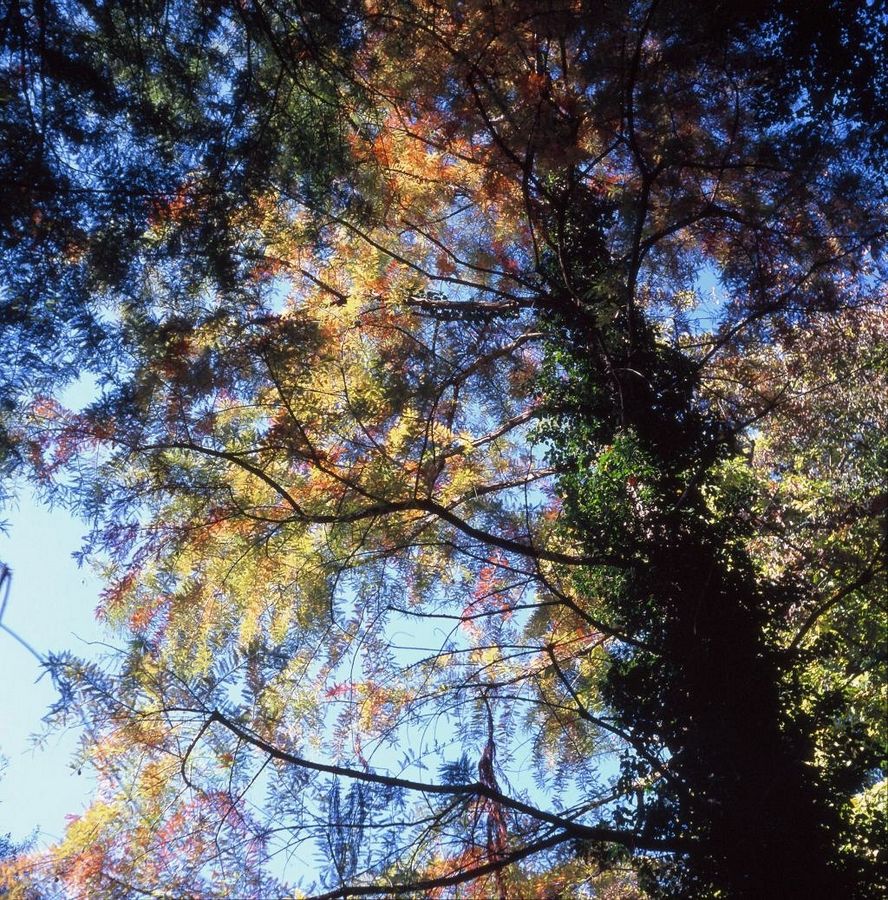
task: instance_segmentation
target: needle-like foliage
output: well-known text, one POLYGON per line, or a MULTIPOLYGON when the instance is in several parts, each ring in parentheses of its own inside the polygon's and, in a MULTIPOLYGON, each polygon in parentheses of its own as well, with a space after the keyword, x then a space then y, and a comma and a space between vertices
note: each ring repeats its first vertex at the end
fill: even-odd
POLYGON ((82 726, 81 759, 98 774, 96 798, 55 848, 17 856, 1 869, 13 895, 319 896, 879 897, 888 886, 878 833, 885 786, 882 522, 886 382, 879 62, 885 23, 866 3, 732 4, 520 2, 74 2, 14 3, 4 20, 4 278, 5 351, 20 367, 7 380, 7 455, 91 523, 85 551, 107 578, 99 610, 120 649, 98 664, 59 654, 49 665, 61 693, 52 718, 82 726), (64 409, 48 383, 83 370, 97 374, 99 396, 85 410, 64 409))

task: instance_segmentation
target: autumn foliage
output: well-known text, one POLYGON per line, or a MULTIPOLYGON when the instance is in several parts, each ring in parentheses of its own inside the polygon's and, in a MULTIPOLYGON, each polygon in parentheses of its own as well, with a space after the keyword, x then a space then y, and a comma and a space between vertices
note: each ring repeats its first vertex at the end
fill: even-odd
MULTIPOLYGON (((883 557, 886 368, 882 214, 875 176, 882 146, 865 71, 879 28, 865 4, 841 4, 862 47, 854 65, 824 34, 796 4, 729 4, 521 2, 287 2, 84 4, 18 4, 6 23, 5 85, 23 78, 48 111, 42 139, 95 166, 75 184, 46 160, 40 182, 9 217, 41 308, 60 279, 97 342, 70 351, 77 366, 98 375, 99 397, 82 411, 63 408, 45 378, 15 389, 5 440, 45 493, 69 504, 90 523, 84 552, 107 580, 97 611, 119 649, 98 662, 59 653, 48 665, 61 694, 51 719, 82 728, 79 761, 97 774, 97 796, 58 845, 15 857, 0 869, 11 896, 216 896, 645 897, 879 896, 886 879, 878 832, 884 781, 883 557), (142 164, 153 173, 116 212, 102 198, 142 164)), ((50 333, 18 320, 20 340, 37 345, 50 333)))

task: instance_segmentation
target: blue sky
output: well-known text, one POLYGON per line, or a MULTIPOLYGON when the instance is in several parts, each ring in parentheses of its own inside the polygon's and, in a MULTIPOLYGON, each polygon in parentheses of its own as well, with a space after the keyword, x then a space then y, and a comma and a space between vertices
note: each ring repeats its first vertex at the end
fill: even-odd
MULTIPOLYGON (((1 512, 9 527, 0 537, 0 559, 13 571, 10 599, 2 621, 41 653, 68 649, 79 655, 90 655, 94 649, 88 642, 102 638, 94 614, 101 582, 87 569, 78 568, 71 555, 78 548, 85 527, 60 508, 50 510, 39 503, 27 489, 19 491, 18 501, 1 512)), ((0 835, 9 832, 18 841, 38 829, 41 844, 62 836, 66 814, 82 811, 91 785, 86 771, 79 777, 69 765, 78 740, 74 733, 52 733, 42 749, 34 747, 33 736, 43 731, 42 717, 56 697, 48 676, 41 677, 39 662, 10 635, 0 630, 0 751, 8 763, 0 781, 0 835)))

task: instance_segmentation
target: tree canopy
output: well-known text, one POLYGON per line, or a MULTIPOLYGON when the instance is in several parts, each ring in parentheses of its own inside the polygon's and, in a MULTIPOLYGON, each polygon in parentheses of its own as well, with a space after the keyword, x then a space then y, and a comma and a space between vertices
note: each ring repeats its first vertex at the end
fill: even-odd
POLYGON ((690 5, 673 2, 350 2, 17 0, 3 16, 2 228, 3 461, 89 521, 84 557, 101 568, 107 585, 98 608, 118 648, 97 664, 60 652, 48 664, 61 694, 50 719, 82 728, 80 765, 97 772, 97 795, 58 845, 0 862, 11 896, 250 896, 701 897, 884 896, 885 764, 884 470, 888 428, 884 248, 884 21, 874 4, 833 1, 690 5), (99 394, 85 410, 65 409, 56 388, 90 372, 99 394))

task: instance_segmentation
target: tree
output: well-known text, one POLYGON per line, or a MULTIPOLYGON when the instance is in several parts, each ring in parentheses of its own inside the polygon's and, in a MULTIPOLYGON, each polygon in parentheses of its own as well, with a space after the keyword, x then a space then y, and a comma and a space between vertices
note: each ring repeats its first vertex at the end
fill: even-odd
POLYGON ((309 50, 323 45, 323 54, 348 56, 349 5, 298 8, 301 25, 259 7, 155 2, 128 4, 12 1, 3 12, 0 69, 2 154, 0 158, 0 238, 3 291, 0 301, 0 348, 7 363, 0 384, 4 417, 13 416, 23 401, 84 373, 105 374, 104 364, 118 356, 114 324, 121 308, 150 306, 158 285, 144 283, 147 265, 170 298, 177 294, 182 302, 210 285, 242 304, 260 289, 247 275, 261 258, 261 248, 238 208, 275 185, 312 194, 317 184, 327 190, 342 167, 341 112, 331 68, 311 63, 309 50), (292 58, 282 66, 276 53, 283 39, 292 58), (170 207, 179 210, 175 218, 163 215, 170 207))
MULTIPOLYGON (((335 16, 302 4, 139 7, 142 16, 65 5, 59 40, 90 16, 67 60, 90 48, 108 69, 120 117, 135 107, 141 135, 165 135, 169 186, 136 207, 127 271, 107 294, 114 348, 101 399, 80 414, 41 398, 20 434, 46 487, 67 497, 95 523, 88 551, 105 562, 109 584, 100 609, 126 645, 106 669, 61 656, 51 666, 62 692, 56 716, 86 716, 83 757, 100 772, 100 795, 50 857, 21 857, 10 871, 21 881, 49 868, 75 893, 287 894, 278 855, 313 840, 324 896, 467 893, 479 896, 661 893, 668 896, 877 896, 885 878, 873 809, 885 779, 878 705, 878 555, 884 425, 880 247, 884 234, 873 164, 881 149, 867 68, 880 47, 876 14, 850 3, 845 10, 861 45, 847 76, 831 38, 789 2, 741 14, 717 4, 703 13, 673 4, 403 4, 343 6, 335 16), (703 322, 702 282, 720 284, 713 323, 703 322), (221 108, 232 140, 213 150, 221 108), (140 119, 143 95, 164 112, 140 119)), ((109 263, 92 256, 82 271, 101 278, 109 263)), ((154 150, 126 140, 136 166, 154 150)))

